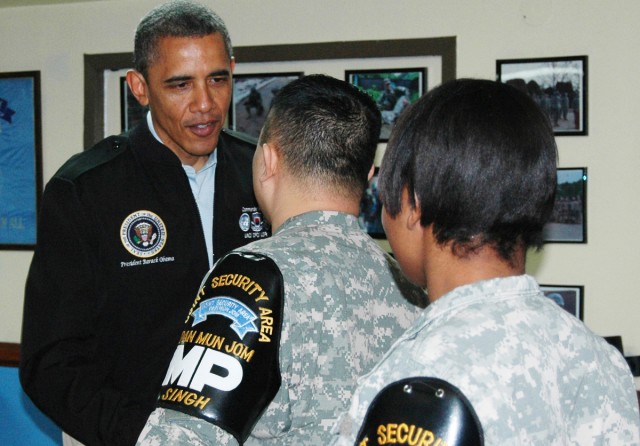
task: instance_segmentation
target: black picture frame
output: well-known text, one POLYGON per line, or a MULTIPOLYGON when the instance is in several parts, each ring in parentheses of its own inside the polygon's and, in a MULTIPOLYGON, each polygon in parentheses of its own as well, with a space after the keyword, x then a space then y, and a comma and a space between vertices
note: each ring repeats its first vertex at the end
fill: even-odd
POLYGON ((36 244, 38 211, 42 193, 42 144, 41 121, 41 94, 40 71, 0 72, 0 204, 0 250, 33 250, 36 244))
POLYGON ((413 103, 424 94, 427 83, 427 68, 399 68, 383 69, 345 70, 345 80, 368 94, 375 100, 382 115, 382 125, 380 133, 380 142, 388 141, 393 126, 398 117, 407 106, 413 103))
POLYGON ((539 284, 540 288, 545 296, 555 301, 562 308, 580 320, 584 320, 584 286, 580 285, 545 285, 539 284))
POLYGON ((575 168, 557 168, 557 185, 554 209, 548 222, 543 229, 543 235, 545 243, 586 243, 587 239, 587 186, 588 176, 586 167, 579 167, 575 168))
POLYGON ((137 100, 131 91, 127 83, 125 76, 120 76, 120 92, 121 108, 120 106, 121 114, 121 131, 125 132, 136 126, 138 122, 145 118, 148 107, 143 107, 137 100))
POLYGON ((541 108, 549 117, 555 136, 579 136, 588 134, 587 75, 588 55, 575 56, 519 59, 496 60, 496 73, 498 81, 512 85, 526 92, 539 104, 541 108))
POLYGON ((377 186, 379 175, 379 168, 376 167, 373 176, 369 182, 367 187, 364 192, 360 207, 360 211, 358 220, 361 227, 364 230, 373 238, 380 239, 386 239, 386 235, 383 228, 381 217, 382 204, 379 195, 377 186))
POLYGON ((290 82, 303 76, 304 72, 283 72, 277 73, 234 74, 233 79, 232 99, 228 116, 228 125, 230 129, 258 138, 273 97, 280 89, 290 82))

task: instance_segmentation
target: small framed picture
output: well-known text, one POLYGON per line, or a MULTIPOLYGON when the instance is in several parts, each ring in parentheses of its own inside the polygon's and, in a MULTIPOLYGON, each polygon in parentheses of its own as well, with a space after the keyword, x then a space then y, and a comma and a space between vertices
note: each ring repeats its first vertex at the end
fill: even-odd
POLYGON ((586 208, 587 168, 557 168, 557 185, 555 201, 553 211, 550 219, 543 229, 544 242, 565 243, 586 243, 586 208))
POLYGON ((393 69, 356 70, 345 70, 345 80, 351 84, 368 93, 376 102, 382 116, 382 125, 380 135, 380 141, 388 141, 393 126, 398 117, 406 107, 416 101, 425 92, 426 78, 426 68, 395 68, 393 69))
POLYGON ((146 112, 148 111, 148 107, 143 107, 137 100, 131 91, 126 81, 126 76, 120 77, 121 119, 121 131, 125 132, 133 128, 140 121, 146 117, 146 112))
POLYGON ((564 309, 579 319, 583 321, 584 293, 584 287, 577 285, 544 285, 540 284, 540 289, 546 297, 551 299, 564 309))
POLYGON ((303 76, 303 72, 289 72, 287 73, 243 74, 234 74, 233 79, 233 87, 232 100, 229 115, 229 128, 236 131, 258 138, 272 99, 279 90, 290 82, 303 76))
POLYGON ((560 57, 524 59, 496 60, 497 80, 514 86, 526 92, 534 99, 549 118, 555 134, 564 136, 579 135, 587 135, 587 56, 573 56, 569 57, 560 57))
POLYGON ((382 204, 379 197, 378 186, 378 182, 379 168, 376 168, 373 176, 364 192, 360 207, 359 221, 360 225, 371 237, 379 239, 385 239, 386 237, 382 224, 381 217, 382 204))
POLYGON ((38 207, 42 192, 42 148, 40 71, 0 73, 0 249, 13 250, 32 250, 36 245, 38 207))

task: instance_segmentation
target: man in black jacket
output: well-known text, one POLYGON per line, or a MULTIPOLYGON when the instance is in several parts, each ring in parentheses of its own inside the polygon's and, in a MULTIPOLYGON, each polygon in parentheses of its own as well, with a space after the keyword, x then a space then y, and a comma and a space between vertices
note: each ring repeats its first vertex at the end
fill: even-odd
POLYGON ((135 68, 126 75, 129 87, 140 103, 151 110, 145 120, 128 134, 111 137, 69 160, 47 184, 40 214, 37 245, 26 286, 20 374, 23 387, 32 400, 65 431, 65 444, 110 445, 133 445, 155 403, 155 397, 199 283, 215 259, 234 248, 269 235, 252 191, 251 166, 255 142, 222 129, 230 101, 234 63, 228 31, 220 18, 205 7, 188 2, 172 2, 158 7, 143 18, 135 34, 135 68))

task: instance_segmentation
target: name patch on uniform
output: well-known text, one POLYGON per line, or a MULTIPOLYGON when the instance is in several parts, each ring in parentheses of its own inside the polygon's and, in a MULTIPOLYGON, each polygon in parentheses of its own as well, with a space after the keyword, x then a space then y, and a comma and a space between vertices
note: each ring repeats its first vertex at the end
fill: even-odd
POLYGON ((133 255, 140 258, 149 258, 158 254, 163 248, 167 239, 167 233, 165 225, 161 218, 153 212, 145 210, 139 210, 126 217, 121 226, 120 231, 120 235, 121 241, 126 250, 133 255))

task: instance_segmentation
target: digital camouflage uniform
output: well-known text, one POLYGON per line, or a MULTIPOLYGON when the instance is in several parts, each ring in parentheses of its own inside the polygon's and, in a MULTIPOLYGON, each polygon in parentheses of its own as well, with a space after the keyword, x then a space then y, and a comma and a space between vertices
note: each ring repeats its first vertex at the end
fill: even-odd
MULTIPOLYGON (((284 309, 279 358, 282 383, 274 399, 262 415, 245 444, 250 445, 325 445, 339 414, 348 408, 357 377, 371 369, 399 336, 408 328, 421 310, 406 300, 425 306, 425 293, 407 282, 393 259, 382 251, 374 240, 361 230, 355 216, 334 212, 310 212, 292 218, 285 222, 272 237, 243 247, 241 251, 262 254, 272 259, 280 269, 284 280, 284 309), (406 294, 406 299, 400 292, 401 287, 406 294)), ((183 444, 187 445, 237 444, 236 440, 218 427, 198 418, 191 417, 172 410, 156 409, 149 419, 139 441, 143 445, 183 444)))
POLYGON ((458 387, 470 401, 481 421, 486 445, 638 445, 640 421, 633 378, 625 361, 618 351, 592 332, 580 321, 544 296, 531 276, 518 276, 480 282, 458 288, 432 303, 394 346, 375 369, 360 379, 350 410, 335 427, 336 435, 342 435, 331 444, 352 446, 370 402, 383 387, 405 377, 424 376, 440 378, 458 387))

